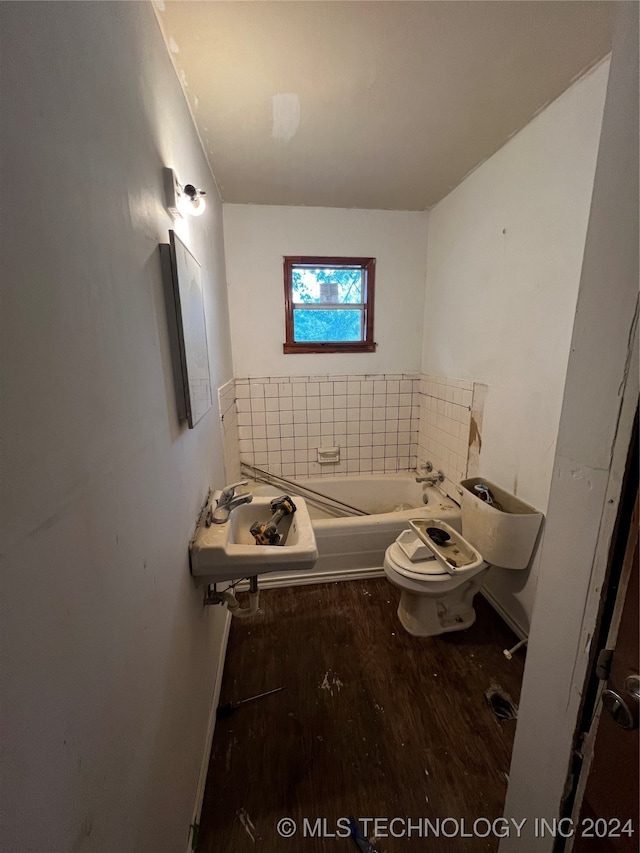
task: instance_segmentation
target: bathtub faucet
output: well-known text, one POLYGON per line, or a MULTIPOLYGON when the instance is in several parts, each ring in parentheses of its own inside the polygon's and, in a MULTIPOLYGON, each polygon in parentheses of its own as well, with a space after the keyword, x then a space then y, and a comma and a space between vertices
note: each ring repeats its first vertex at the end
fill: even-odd
POLYGON ((253 496, 250 492, 246 492, 236 495, 234 490, 238 487, 248 485, 248 480, 244 480, 224 487, 217 498, 215 508, 212 514, 212 522, 220 524, 227 521, 232 510, 243 503, 249 503, 253 500, 253 496))
POLYGON ((437 473, 424 475, 425 476, 417 476, 414 480, 418 483, 425 483, 434 486, 444 481, 445 476, 442 470, 438 470, 437 473))

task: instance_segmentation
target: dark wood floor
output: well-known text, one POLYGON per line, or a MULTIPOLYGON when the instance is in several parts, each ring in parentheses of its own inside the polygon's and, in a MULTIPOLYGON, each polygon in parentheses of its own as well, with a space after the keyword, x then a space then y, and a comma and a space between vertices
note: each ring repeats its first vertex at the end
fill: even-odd
MULTIPOLYGON (((241 706, 231 718, 217 721, 200 826, 198 853, 244 853, 258 849, 267 853, 296 853, 358 850, 338 818, 381 818, 376 845, 380 853, 496 851, 497 838, 461 837, 478 818, 495 819, 502 813, 516 720, 499 721, 484 698, 484 692, 498 687, 517 703, 523 666, 522 651, 509 663, 501 651, 518 640, 481 596, 476 596, 477 622, 471 629, 434 638, 413 638, 403 630, 396 616, 398 593, 385 579, 262 591, 260 616, 232 624, 220 702, 234 701, 283 685, 284 691, 241 706), (455 818, 443 826, 450 837, 424 839, 423 829, 409 831, 408 817, 415 827, 420 819, 455 818), (295 820, 298 832, 290 839, 279 836, 276 825, 284 816, 295 820), (337 837, 303 837, 305 817, 309 826, 337 837), (316 825, 316 818, 326 818, 326 825, 316 825)), ((370 823, 368 837, 376 835, 370 823)))

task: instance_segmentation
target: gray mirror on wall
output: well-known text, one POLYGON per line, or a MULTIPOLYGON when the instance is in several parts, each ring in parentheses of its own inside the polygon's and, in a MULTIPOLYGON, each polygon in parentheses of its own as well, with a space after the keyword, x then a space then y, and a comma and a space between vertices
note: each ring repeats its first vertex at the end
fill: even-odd
POLYGON ((179 420, 186 419, 190 428, 194 427, 212 406, 212 400, 204 305, 200 266, 191 253, 174 232, 169 230, 170 244, 160 244, 160 249, 167 307, 179 420))

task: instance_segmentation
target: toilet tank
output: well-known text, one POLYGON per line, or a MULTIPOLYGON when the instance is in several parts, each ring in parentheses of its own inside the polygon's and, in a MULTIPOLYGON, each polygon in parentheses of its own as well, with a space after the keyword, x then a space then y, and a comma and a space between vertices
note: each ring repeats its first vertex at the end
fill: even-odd
POLYGON ((461 509, 462 534, 480 553, 485 561, 491 565, 509 569, 525 569, 530 561, 543 517, 542 513, 515 496, 484 478, 477 477, 461 481, 462 492, 461 509), (502 510, 495 508, 479 498, 472 488, 477 484, 487 485, 495 500, 501 505, 502 510))

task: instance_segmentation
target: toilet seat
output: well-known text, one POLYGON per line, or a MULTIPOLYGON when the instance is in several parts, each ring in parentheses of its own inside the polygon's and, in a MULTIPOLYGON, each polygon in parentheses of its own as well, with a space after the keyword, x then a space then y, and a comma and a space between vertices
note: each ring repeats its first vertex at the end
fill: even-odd
POLYGON ((448 573, 434 557, 418 561, 411 561, 395 541, 386 551, 385 557, 391 568, 400 574, 412 580, 430 583, 443 583, 447 581, 453 581, 455 586, 489 567, 485 561, 475 569, 459 571, 455 573, 448 573))
POLYGON ((440 577, 450 577, 450 576, 432 554, 426 559, 415 561, 410 560, 399 544, 395 542, 387 549, 386 557, 394 570, 400 574, 411 579, 420 580, 430 579, 440 577))
POLYGON ((395 541, 386 550, 383 568, 389 580, 398 587, 409 592, 425 595, 431 595, 440 596, 460 587, 471 579, 487 570, 488 564, 484 562, 474 570, 452 574, 446 572, 435 558, 421 561, 411 562, 395 541))

